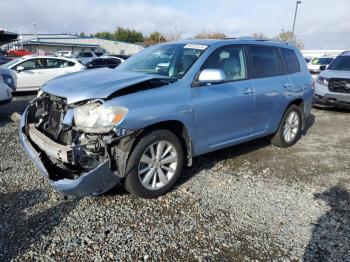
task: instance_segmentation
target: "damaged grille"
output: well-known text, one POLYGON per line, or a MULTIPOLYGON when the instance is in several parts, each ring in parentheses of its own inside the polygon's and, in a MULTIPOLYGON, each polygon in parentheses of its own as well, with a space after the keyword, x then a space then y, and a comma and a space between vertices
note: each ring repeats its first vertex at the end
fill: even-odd
POLYGON ((38 129, 45 134, 55 141, 63 144, 67 145, 72 143, 73 139, 76 135, 72 129, 66 130, 63 124, 63 120, 68 110, 68 107, 64 99, 59 97, 53 96, 49 96, 43 100, 43 111, 44 109, 43 119, 42 123, 38 127, 38 129))
POLYGON ((329 80, 329 89, 331 92, 344 93, 350 93, 350 80, 344 79, 333 79, 329 80))

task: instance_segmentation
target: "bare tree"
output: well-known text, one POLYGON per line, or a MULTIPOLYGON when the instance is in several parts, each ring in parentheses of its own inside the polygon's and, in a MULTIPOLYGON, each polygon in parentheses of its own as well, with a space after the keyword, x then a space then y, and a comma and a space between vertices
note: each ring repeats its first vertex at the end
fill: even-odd
POLYGON ((166 41, 168 42, 175 41, 181 39, 183 32, 180 30, 176 30, 178 29, 171 31, 165 34, 164 36, 166 41))
POLYGON ((225 35, 227 34, 217 31, 211 32, 209 31, 202 31, 202 32, 194 36, 195 39, 220 39, 228 37, 225 35))
POLYGON ((289 42, 291 43, 300 49, 303 49, 304 47, 304 45, 300 39, 294 34, 290 31, 286 31, 282 30, 275 38, 275 39, 280 41, 289 42))
POLYGON ((263 34, 265 33, 258 32, 256 32, 252 34, 252 37, 256 39, 268 39, 267 35, 263 34))

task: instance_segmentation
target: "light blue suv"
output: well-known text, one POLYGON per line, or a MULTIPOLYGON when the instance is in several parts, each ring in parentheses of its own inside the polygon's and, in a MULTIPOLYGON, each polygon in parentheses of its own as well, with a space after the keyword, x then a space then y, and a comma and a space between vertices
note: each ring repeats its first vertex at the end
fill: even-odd
POLYGON ((311 111, 314 93, 311 77, 301 53, 293 46, 280 42, 237 38, 221 40, 191 40, 163 44, 150 47, 129 59, 116 69, 99 69, 76 73, 56 78, 42 87, 37 98, 33 100, 23 114, 20 130, 20 138, 25 149, 43 175, 47 176, 56 189, 66 195, 80 196, 101 194, 122 182, 127 191, 137 196, 147 198, 157 197, 171 190, 180 177, 184 165, 191 165, 193 157, 240 143, 270 135, 272 144, 282 147, 291 146, 300 138, 304 121, 311 111))

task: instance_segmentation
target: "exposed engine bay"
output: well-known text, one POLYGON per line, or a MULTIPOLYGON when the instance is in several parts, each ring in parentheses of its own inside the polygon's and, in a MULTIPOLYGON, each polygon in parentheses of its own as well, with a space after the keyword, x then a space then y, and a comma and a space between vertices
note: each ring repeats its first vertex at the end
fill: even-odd
POLYGON ((109 167, 116 176, 123 177, 125 169, 125 161, 121 161, 122 159, 126 160, 135 132, 123 129, 115 129, 107 133, 101 134, 87 133, 77 129, 74 125, 74 121, 73 112, 76 107, 82 105, 82 103, 72 106, 68 106, 64 98, 45 94, 33 100, 27 110, 25 132, 35 148, 40 153, 40 157, 46 169, 49 170, 49 179, 55 181, 62 179, 76 179, 83 174, 89 172, 105 162, 109 163, 109 167))

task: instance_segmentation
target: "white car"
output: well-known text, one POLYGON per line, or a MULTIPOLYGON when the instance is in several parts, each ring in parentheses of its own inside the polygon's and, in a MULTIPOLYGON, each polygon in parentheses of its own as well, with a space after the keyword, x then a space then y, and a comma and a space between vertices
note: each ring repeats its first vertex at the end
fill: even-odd
POLYGON ((333 57, 328 57, 324 56, 322 57, 316 57, 311 60, 307 65, 310 72, 310 73, 315 74, 317 74, 321 72, 322 70, 322 68, 324 68, 323 70, 329 66, 334 59, 333 57))
POLYGON ((85 66, 75 60, 63 57, 45 56, 25 56, 14 60, 6 64, 2 65, 2 67, 6 67, 15 71, 16 79, 16 91, 34 91, 39 89, 43 84, 52 79, 59 76, 83 70, 85 70, 85 66))
POLYGON ((15 77, 13 72, 11 71, 13 70, 5 69, 0 69, 0 105, 3 104, 5 104, 11 102, 12 98, 12 92, 15 86, 15 77))

